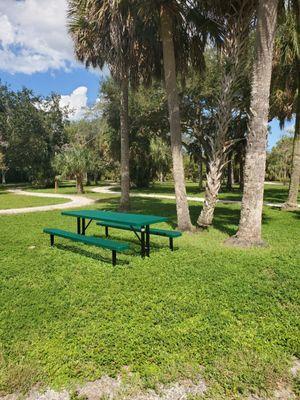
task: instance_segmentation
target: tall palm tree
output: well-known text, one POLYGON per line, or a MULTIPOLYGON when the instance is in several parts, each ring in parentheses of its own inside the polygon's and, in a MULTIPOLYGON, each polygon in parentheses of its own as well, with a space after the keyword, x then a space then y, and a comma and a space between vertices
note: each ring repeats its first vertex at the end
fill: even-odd
POLYGON ((244 189, 241 214, 238 232, 235 237, 229 239, 228 243, 244 246, 259 245, 263 244, 261 236, 262 215, 266 159, 267 134, 270 88, 271 81, 273 53, 277 16, 278 0, 260 0, 259 4, 256 34, 256 44, 255 59, 253 69, 251 103, 250 109, 251 111, 249 131, 247 141, 247 147, 244 174, 244 189))
POLYGON ((284 60, 286 63, 291 65, 291 74, 285 74, 284 79, 288 87, 288 77, 292 76, 293 80, 296 84, 295 106, 293 111, 295 111, 296 117, 295 129, 293 147, 292 170, 290 182, 288 198, 282 209, 289 210, 293 210, 298 209, 298 198, 300 179, 300 0, 292 0, 288 3, 287 18, 286 24, 290 35, 286 35, 289 42, 288 44, 284 37, 281 43, 283 47, 282 50, 284 60))
POLYGON ((121 195, 120 210, 128 210, 130 206, 129 144, 128 101, 129 83, 136 85, 140 79, 147 83, 151 73, 160 68, 156 58, 153 54, 154 48, 148 44, 151 40, 151 31, 147 28, 146 35, 147 39, 141 43, 139 35, 142 23, 133 18, 131 2, 124 0, 68 0, 68 27, 75 46, 76 57, 87 66, 99 67, 101 70, 106 64, 109 68, 112 76, 120 88, 120 126, 121 148, 121 195))
MULTIPOLYGON (((149 25, 155 27, 159 35, 158 40, 162 42, 162 57, 163 61, 165 86, 167 95, 169 115, 174 184, 175 188, 177 215, 177 221, 179 229, 188 231, 192 228, 186 192, 185 179, 182 149, 182 140, 180 110, 180 105, 177 82, 177 77, 180 72, 183 77, 189 64, 203 68, 204 64, 203 52, 207 36, 207 21, 201 13, 199 8, 194 1, 168 0, 154 0, 145 2, 144 0, 135 0, 139 14, 142 15, 145 22, 145 26, 149 25), (198 29, 202 23, 202 29, 198 29)), ((218 33, 218 30, 213 23, 211 27, 218 33)), ((142 31, 140 37, 144 36, 142 31)))
POLYGON ((221 186, 221 181, 225 166, 228 164, 228 156, 235 141, 240 139, 238 129, 234 130, 235 136, 229 131, 235 116, 239 108, 241 114, 247 112, 244 96, 242 92, 242 88, 245 83, 245 78, 248 78, 249 62, 249 36, 254 18, 254 14, 256 2, 249 0, 237 0, 230 2, 215 1, 215 5, 212 10, 218 23, 224 25, 223 34, 223 40, 218 55, 218 62, 220 74, 220 90, 216 99, 215 124, 214 132, 210 132, 205 138, 207 142, 207 150, 206 154, 208 161, 208 167, 206 183, 205 201, 197 222, 198 226, 204 228, 208 227, 212 224, 219 191, 221 186))
POLYGON ((176 204, 177 208, 178 227, 182 230, 191 230, 192 225, 190 218, 187 196, 186 192, 184 168, 182 150, 182 142, 180 118, 180 112, 179 101, 176 78, 176 68, 174 42, 173 35, 173 26, 174 22, 171 10, 167 5, 162 4, 160 8, 161 35, 163 46, 163 52, 164 72, 166 89, 168 101, 171 141, 171 147, 173 163, 173 173, 175 185, 176 204))

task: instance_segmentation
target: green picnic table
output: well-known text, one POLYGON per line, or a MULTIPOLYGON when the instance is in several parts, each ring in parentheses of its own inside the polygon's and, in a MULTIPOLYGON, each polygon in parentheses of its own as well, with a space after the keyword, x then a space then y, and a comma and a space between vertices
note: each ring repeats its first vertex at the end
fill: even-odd
POLYGON ((62 215, 69 216, 77 218, 77 233, 85 236, 85 233, 92 221, 97 221, 104 224, 114 226, 118 226, 131 231, 137 236, 141 244, 141 253, 142 257, 150 255, 150 225, 168 221, 169 218, 158 216, 140 214, 113 212, 109 211, 87 210, 80 210, 76 211, 66 211, 62 212, 62 215))

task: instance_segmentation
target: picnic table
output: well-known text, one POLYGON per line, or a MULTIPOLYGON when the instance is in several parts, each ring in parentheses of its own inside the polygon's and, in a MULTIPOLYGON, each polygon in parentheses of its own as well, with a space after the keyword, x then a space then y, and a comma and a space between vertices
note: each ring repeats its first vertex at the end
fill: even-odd
POLYGON ((91 223, 95 221, 106 223, 117 224, 121 225, 134 232, 141 244, 141 253, 142 257, 150 255, 150 225, 168 221, 168 218, 159 216, 148 215, 142 214, 124 213, 108 211, 88 210, 80 210, 76 211, 66 211, 62 212, 62 215, 69 216, 77 218, 77 234, 85 235, 86 231, 91 223))

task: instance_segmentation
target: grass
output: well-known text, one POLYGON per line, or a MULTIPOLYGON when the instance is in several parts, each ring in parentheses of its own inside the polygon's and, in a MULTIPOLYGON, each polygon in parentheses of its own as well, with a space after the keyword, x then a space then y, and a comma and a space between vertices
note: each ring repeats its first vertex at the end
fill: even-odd
MULTIPOLYGON (((278 184, 274 185, 270 184, 265 184, 265 193, 264 198, 266 202, 277 203, 284 203, 288 196, 288 186, 278 184)), ((174 195, 174 186, 173 182, 158 183, 158 182, 145 189, 133 189, 131 193, 154 193, 168 195, 174 195)), ((242 197, 242 193, 238 186, 234 185, 233 191, 229 191, 223 186, 218 197, 223 200, 234 200, 241 201, 242 197)), ((200 191, 197 183, 191 182, 187 182, 187 192, 190 197, 204 197, 205 194, 204 190, 200 191)), ((60 187, 58 193, 63 194, 76 194, 75 182, 63 182, 60 187)), ((94 198, 98 198, 99 194, 92 193, 91 190, 94 186, 85 186, 85 195, 94 198)), ((42 189, 28 188, 28 190, 33 190, 39 192, 54 193, 54 188, 42 189)), ((120 191, 120 187, 115 187, 114 190, 120 191)), ((300 203, 300 193, 298 198, 300 203)), ((105 184, 109 186, 109 183, 105 184)), ((96 186, 101 186, 100 184, 96 186)))
MULTIPOLYGON (((132 251, 119 256, 119 265, 115 268, 110 265, 111 252, 57 239, 56 248, 49 248, 49 237, 41 233, 44 227, 56 227, 75 231, 76 220, 51 212, 1 217, 0 246, 0 303, 5 305, 0 312, 0 394, 29 389, 36 384, 58 388, 98 378, 104 374, 115 376, 126 366, 146 387, 153 387, 159 382, 170 382, 188 376, 194 376, 200 371, 209 386, 208 399, 246 398, 250 392, 263 395, 272 391, 278 383, 287 382, 292 384, 289 369, 292 357, 300 357, 299 300, 299 275, 300 255, 299 228, 300 212, 286 213, 268 208, 264 210, 264 237, 270 245, 265 249, 245 250, 226 248, 222 242, 236 230, 240 211, 236 205, 219 205, 216 209, 215 227, 207 232, 192 235, 186 234, 175 242, 179 249, 171 254, 165 238, 155 238, 151 258, 143 260, 138 256, 139 246, 131 232, 113 231, 113 238, 130 241, 132 251)), ((135 198, 133 202, 133 211, 169 216, 171 222, 165 226, 174 227, 176 215, 174 201, 135 198)), ((113 209, 117 207, 117 197, 98 195, 102 197, 93 208, 113 209)), ((191 202, 191 215, 196 220, 201 206, 191 202)), ((89 234, 99 234, 99 229, 93 224, 89 229, 89 234)))
POLYGON ((64 199, 52 198, 45 198, 30 196, 19 195, 11 193, 5 191, 0 189, 0 209, 11 209, 16 208, 31 207, 49 205, 59 204, 69 201, 64 199))

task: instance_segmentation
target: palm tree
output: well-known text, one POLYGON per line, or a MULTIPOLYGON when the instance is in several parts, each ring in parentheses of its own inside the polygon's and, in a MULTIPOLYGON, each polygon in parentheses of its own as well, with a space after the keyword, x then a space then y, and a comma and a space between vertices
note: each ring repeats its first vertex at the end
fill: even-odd
POLYGON ((300 4, 299 0, 291 0, 288 4, 287 17, 285 22, 285 26, 288 30, 288 34, 280 37, 281 51, 284 65, 290 66, 290 70, 288 74, 284 73, 283 80, 286 86, 289 90, 289 77, 292 77, 293 84, 296 83, 295 90, 291 92, 295 94, 295 108, 296 118, 293 148, 292 169, 288 199, 282 208, 286 210, 293 210, 298 209, 297 200, 299 191, 300 175, 300 4))
POLYGON ((180 118, 180 112, 179 101, 176 77, 176 66, 173 33, 173 17, 170 8, 163 3, 160 8, 161 35, 163 46, 163 53, 164 71, 166 90, 168 102, 169 115, 171 139, 171 148, 173 163, 173 173, 175 185, 176 205, 177 209, 178 227, 182 230, 191 230, 192 226, 190 217, 185 182, 184 168, 182 150, 182 142, 180 118))
POLYGON ((243 246, 262 245, 262 240, 261 235, 262 215, 266 161, 267 133, 269 106, 270 87, 271 81, 273 52, 277 17, 278 0, 260 0, 258 10, 258 16, 256 34, 256 44, 255 59, 253 69, 251 103, 250 109, 251 111, 249 131, 247 141, 247 146, 244 175, 244 189, 239 227, 236 237, 230 238, 229 243, 243 246))
MULTIPOLYGON (((120 125, 121 147, 121 193, 120 210, 128 210, 130 205, 129 142, 128 101, 129 83, 136 85, 141 77, 144 82, 148 82, 150 73, 159 69, 157 58, 153 56, 152 47, 148 45, 148 41, 141 42, 139 35, 142 23, 133 19, 131 3, 125 0, 69 0, 68 17, 69 22, 68 27, 75 46, 76 57, 87 66, 99 67, 101 70, 106 64, 109 68, 112 76, 120 88, 120 125)), ((146 32, 147 39, 152 37, 149 28, 146 32)))
MULTIPOLYGON (((205 138, 207 143, 206 147, 207 149, 206 154, 208 161, 208 166, 206 183, 205 200, 202 210, 197 221, 197 225, 202 228, 207 228, 212 224, 219 191, 221 186, 221 181, 224 169, 228 162, 228 156, 232 149, 233 144, 239 139, 237 128, 234 132, 234 138, 230 137, 230 128, 238 109, 246 108, 244 97, 242 92, 242 88, 245 83, 245 74, 248 78, 247 74, 249 61, 249 34, 252 25, 255 8, 255 1, 245 0, 241 0, 233 2, 216 2, 216 8, 212 8, 218 23, 224 25, 223 39, 220 50, 218 54, 218 67, 220 75, 220 90, 216 99, 215 124, 214 132, 210 132, 205 138)), ((247 110, 240 110, 241 114, 247 112, 247 110)))
MULTIPOLYGON (((192 228, 186 192, 184 168, 182 150, 182 141, 180 111, 180 104, 178 92, 177 79, 178 72, 184 75, 189 64, 201 69, 204 65, 203 53, 206 40, 208 35, 206 31, 208 19, 200 13, 201 8, 197 7, 196 2, 190 1, 164 0, 158 0, 146 1, 136 0, 137 9, 139 14, 142 15, 145 22, 145 26, 154 26, 159 35, 158 40, 162 41, 162 55, 164 70, 164 79, 168 103, 173 169, 174 184, 175 188, 178 229, 189 232, 192 228), (202 23, 202 29, 198 29, 202 23)), ((217 32, 219 32, 214 23, 211 27, 217 32)), ((140 36, 144 36, 143 31, 140 36)))

